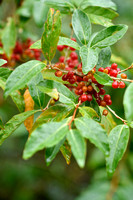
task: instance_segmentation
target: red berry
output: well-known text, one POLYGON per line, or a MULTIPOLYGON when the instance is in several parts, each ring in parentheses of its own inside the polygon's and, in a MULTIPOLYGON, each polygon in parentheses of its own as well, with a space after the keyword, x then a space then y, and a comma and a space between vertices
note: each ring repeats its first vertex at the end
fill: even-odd
POLYGON ((64 81, 67 81, 67 74, 64 74, 62 77, 63 82, 64 81))
POLYGON ((77 60, 78 58, 78 56, 76 52, 71 52, 70 56, 72 60, 77 60))
POLYGON ((56 71, 55 74, 56 75, 54 76, 61 77, 63 73, 61 72, 63 71, 56 71))
POLYGON ((86 85, 85 84, 84 82, 80 82, 79 85, 80 86, 82 87, 86 85))
POLYGON ((110 76, 117 77, 118 72, 116 71, 118 70, 113 70, 111 71, 110 72, 110 76))
POLYGON ((120 83, 119 81, 119 88, 125 88, 125 84, 122 80, 120 83))
POLYGON ((71 62, 67 65, 71 68, 74 68, 75 67, 74 63, 71 62))
POLYGON ((82 65, 80 63, 77 68, 78 73, 79 72, 82 72, 82 65))
POLYGON ((111 69, 117 69, 118 65, 115 63, 114 62, 111 66, 111 69))
POLYGON ((108 105, 112 105, 112 100, 110 98, 107 102, 106 100, 106 104, 108 105))
POLYGON ((103 72, 104 70, 103 66, 102 68, 101 66, 98 70, 98 71, 103 72))
POLYGON ((107 95, 104 96, 104 101, 106 101, 106 102, 110 100, 111 98, 111 96, 107 94, 107 95))
POLYGON ((95 92, 94 95, 95 98, 99 98, 99 93, 95 92))
POLYGON ((75 89, 75 94, 78 95, 78 91, 79 90, 75 89))
POLYGON ((67 73, 67 78, 70 78, 74 76, 74 73, 70 71, 67 73))
POLYGON ((99 95, 104 95, 105 93, 105 91, 102 87, 99 92, 99 95))
POLYGON ((119 68, 117 68, 117 72, 121 71, 121 69, 119 68))
POLYGON ((98 83, 95 78, 96 77, 92 76, 92 82, 94 83, 98 83))
POLYGON ((58 45, 57 47, 58 51, 63 51, 64 50, 64 46, 62 45, 58 45))
POLYGON ((69 83, 72 84, 74 84, 76 82, 75 77, 74 79, 73 77, 69 79, 69 83))
POLYGON ((63 57, 62 55, 59 59, 60 62, 63 63, 65 59, 64 55, 63 57))
POLYGON ((83 94, 83 90, 81 89, 79 89, 78 92, 79 95, 82 95, 83 94))
POLYGON ((89 101, 89 102, 93 100, 93 98, 91 94, 88 94, 87 97, 87 101, 89 101))
POLYGON ((72 38, 70 39, 76 42, 76 39, 74 38, 72 38))
POLYGON ((83 78, 79 76, 77 76, 77 82, 79 82, 83 81, 83 78))
POLYGON ((82 94, 81 97, 81 102, 84 102, 88 100, 88 95, 84 94, 82 94))
POLYGON ((112 87, 115 89, 117 89, 119 85, 120 84, 116 81, 115 80, 112 84, 112 87))

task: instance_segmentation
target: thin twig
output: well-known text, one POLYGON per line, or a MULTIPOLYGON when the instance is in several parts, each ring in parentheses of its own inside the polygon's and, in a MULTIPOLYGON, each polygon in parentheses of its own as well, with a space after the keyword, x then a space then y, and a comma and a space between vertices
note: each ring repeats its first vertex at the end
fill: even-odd
POLYGON ((43 109, 42 108, 42 112, 43 112, 48 109, 52 98, 51 98, 48 103, 46 107, 43 109))
POLYGON ((71 126, 73 121, 74 121, 78 107, 81 105, 81 100, 76 106, 76 107, 73 114, 72 118, 68 124, 69 128, 69 130, 71 130, 71 126))
POLYGON ((132 84, 133 80, 127 79, 118 78, 114 77, 111 76, 112 79, 117 80, 129 82, 131 82, 132 84))
POLYGON ((109 109, 110 113, 111 111, 113 115, 114 114, 115 117, 119 119, 125 124, 127 123, 127 121, 123 119, 114 112, 116 111, 112 110, 109 106, 105 106, 109 109))
POLYGON ((121 73, 127 71, 133 68, 133 63, 131 66, 125 69, 118 72, 119 75, 121 73))

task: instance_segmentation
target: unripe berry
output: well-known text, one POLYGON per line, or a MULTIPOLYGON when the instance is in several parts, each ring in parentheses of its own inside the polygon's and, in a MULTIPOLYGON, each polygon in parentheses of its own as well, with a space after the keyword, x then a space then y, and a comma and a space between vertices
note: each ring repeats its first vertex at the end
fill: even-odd
POLYGON ((110 67, 108 67, 104 68, 108 70, 108 75, 110 73, 111 69, 110 67))
POLYGON ((55 104, 55 100, 53 99, 50 100, 50 105, 54 105, 55 104))
POLYGON ((63 75, 62 71, 56 71, 55 74, 55 76, 60 77, 63 75))
POLYGON ((116 71, 118 70, 113 70, 111 71, 110 72, 110 76, 117 77, 118 72, 116 71))
POLYGON ((88 89, 87 86, 83 86, 82 88, 83 92, 87 92, 88 89))
POLYGON ((103 115, 106 116, 108 115, 108 110, 104 109, 106 110, 103 110, 103 115))
POLYGON ((85 76, 83 77, 83 81, 88 82, 88 78, 89 77, 85 76))
POLYGON ((88 100, 88 98, 86 94, 82 94, 81 97, 81 102, 84 102, 88 100))
POLYGON ((118 65, 115 63, 114 62, 111 66, 111 69, 117 69, 118 65))
POLYGON ((93 90, 93 88, 90 84, 87 89, 88 89, 88 92, 92 92, 93 90))
POLYGON ((107 74, 109 73, 108 69, 104 69, 104 71, 103 72, 107 74))
POLYGON ((128 78, 127 77, 127 75, 123 73, 122 75, 121 73, 121 78, 124 79, 128 78))
POLYGON ((79 85, 81 87, 85 86, 85 83, 84 82, 80 82, 79 85))
POLYGON ((119 85, 120 84, 116 81, 115 80, 112 84, 112 87, 115 89, 117 89, 119 85))
POLYGON ((82 72, 82 65, 80 63, 77 68, 78 73, 79 72, 82 72))
POLYGON ((88 73, 87 77, 88 79, 92 79, 92 75, 93 77, 92 73, 88 73))
POLYGON ((65 69, 65 64, 64 63, 60 63, 59 66, 60 69, 65 69))
POLYGON ((100 106, 105 107, 106 107, 106 103, 103 99, 102 101, 101 99, 100 106))
POLYGON ((125 88, 125 84, 122 80, 120 83, 119 81, 119 88, 125 88))
POLYGON ((64 50, 64 46, 62 45, 58 45, 57 47, 58 51, 63 51, 64 50))

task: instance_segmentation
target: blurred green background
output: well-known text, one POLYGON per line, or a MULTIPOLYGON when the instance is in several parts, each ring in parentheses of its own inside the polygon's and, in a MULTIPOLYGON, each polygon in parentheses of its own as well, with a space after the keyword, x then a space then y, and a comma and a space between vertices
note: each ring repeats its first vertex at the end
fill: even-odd
MULTIPOLYGON (((22 160, 22 153, 28 134, 23 124, 11 137, 6 140, 0 148, 0 200, 68 200, 92 200, 107 200, 111 199, 116 200, 133 200, 133 137, 131 136, 127 151, 123 159, 120 163, 117 171, 113 179, 113 183, 108 178, 106 174, 105 163, 103 154, 98 150, 94 148, 93 144, 88 143, 88 153, 86 162, 86 166, 84 169, 80 169, 73 158, 70 165, 67 165, 60 152, 57 157, 53 162, 50 167, 46 167, 43 151, 37 153, 34 157, 27 161, 22 160), (114 186, 115 185, 113 197, 111 193, 109 199, 107 193, 108 194, 113 184, 114 186)), ((0 2, 0 28, 2 28, 8 17, 15 17, 14 13, 18 7, 21 14, 21 21, 17 24, 19 33, 18 37, 25 38, 31 37, 34 41, 40 38, 43 30, 42 24, 45 22, 48 8, 42 8, 42 18, 38 19, 35 15, 38 4, 36 0, 36 6, 31 8, 32 0, 27 1, 29 6, 21 8, 21 1, 17 0, 4 0, 0 2), (30 15, 33 8, 34 14, 30 15)), ((133 61, 133 8, 133 0, 114 0, 118 7, 119 17, 113 22, 121 24, 126 24, 130 27, 123 39, 113 46, 112 51, 116 60, 123 59, 126 65, 130 65, 133 61)), ((0 92, 0 114, 5 124, 13 115, 18 113, 18 110, 9 97, 6 101, 3 98, 2 89, 0 92)), ((110 92, 112 96, 113 103, 112 107, 120 116, 124 118, 122 102, 124 91, 119 89, 115 92, 110 89, 110 92)), ((63 25, 62 32, 69 34, 70 31, 69 26, 69 17, 63 17, 63 25)), ((129 71, 128 75, 131 79, 133 76, 133 71, 129 71)), ((93 30, 101 27, 95 26, 93 30)), ((114 118, 118 124, 120 121, 114 118)), ((15 18, 16 22, 19 19, 15 18)))

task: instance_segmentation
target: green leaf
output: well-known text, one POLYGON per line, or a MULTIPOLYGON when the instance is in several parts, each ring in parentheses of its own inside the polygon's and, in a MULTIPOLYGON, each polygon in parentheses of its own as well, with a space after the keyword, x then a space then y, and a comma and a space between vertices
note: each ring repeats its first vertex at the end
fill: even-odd
POLYGON ((108 0, 94 0, 96 1, 92 0, 86 0, 82 1, 80 6, 81 6, 82 9, 84 9, 84 8, 93 6, 106 8, 110 8, 114 10, 118 9, 117 8, 115 3, 110 0, 106 1, 108 0))
POLYGON ((70 119, 66 119, 61 122, 52 122, 44 124, 40 126, 32 132, 31 136, 28 139, 24 150, 23 157, 24 159, 28 159, 29 158, 38 151, 43 149, 47 147, 51 147, 56 145, 57 144, 64 138, 68 131, 68 126, 67 124, 70 119))
POLYGON ((4 127, 1 117, 0 118, 0 129, 3 129, 4 127))
MULTIPOLYGON (((7 61, 3 59, 0 59, 0 66, 1 66, 7 63, 7 61)), ((1 73, 0 71, 0 75, 1 77, 1 73)), ((0 69, 1 69, 1 68, 0 67, 0 69)))
POLYGON ((1 37, 3 46, 5 52, 8 57, 10 57, 12 53, 13 48, 15 47, 16 41, 16 28, 15 24, 13 20, 13 18, 9 18, 8 21, 8 22, 4 29, 2 33, 2 39, 1 37))
POLYGON ((39 89, 40 87, 42 91, 43 86, 45 90, 45 88, 52 89, 57 89, 57 90, 59 94, 59 101, 65 104, 72 105, 76 106, 75 105, 76 99, 74 95, 67 87, 62 84, 58 82, 49 80, 44 80, 46 81, 40 82, 41 83, 37 86, 39 86, 39 89))
POLYGON ((4 52, 3 48, 0 47, 0 55, 3 54, 4 54, 4 52))
POLYGON ((86 102, 85 105, 93 108, 97 113, 99 117, 96 118, 96 119, 99 123, 101 120, 101 115, 99 106, 94 97, 93 96, 93 100, 90 102, 86 102))
MULTIPOLYGON (((19 111, 22 112, 24 111, 25 107, 24 100, 20 93, 18 92, 20 91, 15 91, 10 94, 10 95, 13 101, 16 105, 19 111)), ((2 78, 0 78, 0 87, 4 90, 5 90, 6 80, 2 78)))
POLYGON ((46 94, 51 97, 55 99, 56 100, 58 100, 59 96, 59 94, 56 88, 52 89, 42 86, 37 86, 39 90, 45 94, 46 94))
POLYGON ((99 117, 97 113, 93 108, 85 106, 86 107, 79 107, 79 111, 83 117, 90 118, 94 119, 95 121, 99 121, 99 117))
POLYGON ((61 146, 60 150, 62 154, 65 159, 67 164, 69 165, 71 161, 71 154, 72 156, 71 148, 67 140, 66 140, 62 146, 61 146))
POLYGON ((56 145, 54 147, 48 148, 45 150, 45 158, 47 166, 49 166, 53 160, 56 156, 59 151, 61 146, 63 145, 64 141, 64 139, 62 140, 56 145))
POLYGON ((40 73, 32 79, 28 84, 30 94, 35 103, 41 108, 43 107, 44 103, 45 97, 44 93, 39 90, 37 86, 42 80, 43 82, 43 78, 41 73, 40 73))
POLYGON ((116 123, 113 118, 110 112, 109 112, 107 116, 102 115, 103 111, 105 108, 104 108, 100 106, 100 110, 102 118, 101 116, 101 124, 102 124, 104 129, 105 129, 108 134, 109 134, 112 129, 116 126, 116 123))
POLYGON ((132 129, 133 127, 133 120, 129 125, 132 129))
POLYGON ((34 19, 36 24, 40 27, 42 27, 47 17, 48 9, 48 8, 43 2, 39 1, 37 1, 35 0, 33 4, 33 17, 34 19))
POLYGON ((7 79, 12 72, 13 71, 7 68, 1 67, 0 68, 0 77, 5 78, 3 79, 7 79))
POLYGON ((5 94, 4 93, 5 97, 6 97, 14 91, 20 89, 24 88, 28 82, 42 70, 45 66, 45 64, 39 61, 35 60, 34 60, 23 64, 16 68, 8 78, 6 83, 5 94))
POLYGON ((41 39, 41 43, 42 51, 44 55, 45 58, 49 61, 51 61, 55 55, 56 51, 59 38, 59 37, 61 30, 61 18, 60 13, 61 12, 57 11, 54 16, 54 11, 51 9, 50 9, 47 20, 44 27, 45 27, 45 29, 41 39))
POLYGON ((66 0, 44 0, 45 4, 51 8, 53 8, 57 10, 59 10, 63 13, 69 13, 71 8, 72 10, 74 7, 72 3, 70 2, 72 1, 66 0))
POLYGON ((103 84, 101 85, 105 85, 109 83, 112 83, 114 81, 105 73, 97 71, 94 75, 94 76, 98 83, 103 84))
POLYGON ((21 6, 17 11, 17 14, 23 17, 28 18, 32 16, 32 12, 33 6, 34 1, 32 0, 25 0, 21 6))
POLYGON ((37 111, 34 110, 33 111, 29 111, 13 116, 6 124, 3 130, 0 131, 0 144, 2 144, 7 138, 8 137, 23 123, 26 119, 35 113, 39 111, 35 110, 37 111))
POLYGON ((68 106, 60 104, 56 104, 58 105, 55 105, 49 108, 38 117, 33 126, 32 131, 34 130, 41 125, 48 122, 59 122, 64 119, 70 116, 73 112, 74 107, 72 106, 68 106))
POLYGON ((133 121, 133 83, 131 83, 126 90, 125 95, 124 93, 124 98, 123 102, 124 106, 126 119, 130 122, 133 121))
POLYGON ((127 31, 128 27, 125 25, 114 25, 116 26, 111 26, 102 30, 96 34, 96 37, 95 35, 91 43, 91 47, 95 47, 95 48, 97 47, 101 48, 113 45, 114 44, 124 36, 124 35, 127 31))
POLYGON ((110 9, 94 6, 90 6, 82 10, 89 16, 91 22, 95 24, 99 24, 105 26, 109 26, 113 25, 112 22, 112 20, 118 16, 118 15, 119 14, 114 11, 110 9))
POLYGON ((123 155, 126 150, 129 139, 129 127, 126 125, 119 125, 117 126, 113 129, 112 130, 109 135, 109 141, 110 153, 108 158, 107 156, 106 162, 107 168, 107 172, 109 176, 112 176, 117 166, 119 161, 122 159, 123 155))
POLYGON ((101 67, 105 67, 103 68, 107 67, 110 61, 111 57, 111 48, 109 47, 108 47, 101 49, 101 50, 99 54, 99 57, 98 62, 96 68, 97 69, 99 69, 101 67))
POLYGON ((82 62, 82 70, 84 74, 86 74, 94 68, 98 61, 98 49, 87 48, 86 46, 82 46, 80 49, 80 55, 82 62))
POLYGON ((66 45, 71 47, 77 50, 81 49, 80 48, 79 44, 76 42, 68 38, 64 37, 59 37, 59 40, 58 45, 66 45))
POLYGON ((76 127, 80 132, 82 136, 90 140, 90 142, 91 142, 97 147, 107 156, 109 152, 108 152, 109 150, 108 139, 107 135, 105 131, 99 124, 100 123, 98 123, 93 120, 89 118, 82 117, 80 118, 75 119, 75 123, 76 127))
POLYGON ((35 42, 30 46, 30 49, 41 49, 41 40, 39 40, 35 42))
POLYGON ((91 24, 89 18, 85 13, 80 10, 75 10, 72 17, 72 24, 74 31, 75 34, 81 43, 87 45, 89 43, 91 34, 91 24))
POLYGON ((78 164, 81 168, 83 168, 85 164, 86 152, 86 144, 84 138, 83 138, 78 130, 74 129, 73 130, 71 129, 67 135, 67 137, 68 141, 71 146, 71 149, 74 156, 78 164))
POLYGON ((60 83, 67 84, 69 83, 67 81, 63 81, 61 77, 59 77, 55 76, 55 70, 50 70, 52 69, 48 70, 50 69, 46 69, 42 71, 42 74, 44 79, 56 81, 60 83))

